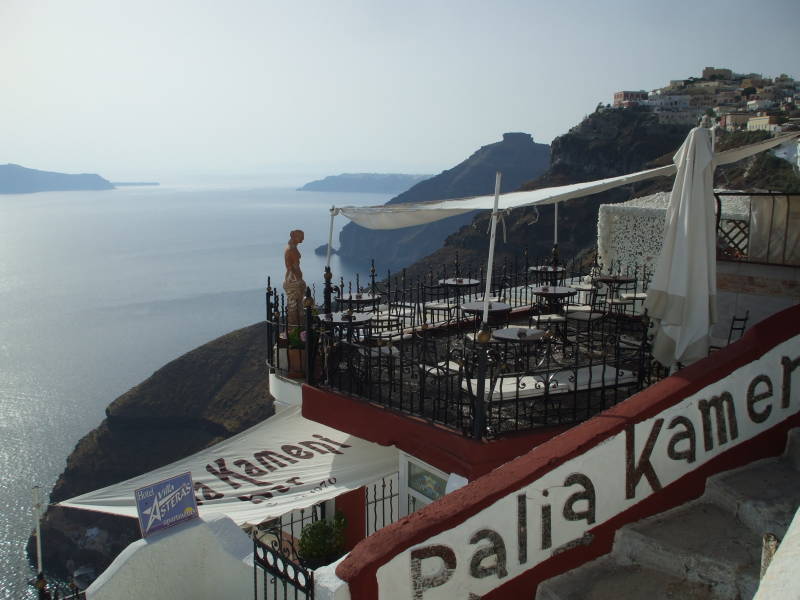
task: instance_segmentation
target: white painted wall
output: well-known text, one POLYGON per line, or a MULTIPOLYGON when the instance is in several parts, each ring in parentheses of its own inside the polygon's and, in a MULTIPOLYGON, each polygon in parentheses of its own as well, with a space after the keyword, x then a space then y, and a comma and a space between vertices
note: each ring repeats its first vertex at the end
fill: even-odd
POLYGON ((151 600, 171 600, 182 598, 217 600, 221 598, 253 598, 252 541, 229 517, 217 515, 158 533, 149 538, 134 542, 125 549, 87 590, 87 600, 126 600, 133 597, 151 600))
POLYGON ((346 582, 340 579, 335 573, 336 567, 350 554, 346 554, 335 562, 331 564, 316 569, 314 573, 315 595, 315 600, 350 600, 349 588, 346 582))
MULTIPOLYGON (((269 385, 270 393, 273 397, 278 405, 283 407, 302 406, 302 393, 301 382, 281 377, 273 373, 269 374, 269 385)), ((282 364, 286 364, 286 358, 282 358, 282 364)), ((285 352, 285 348, 278 351, 285 352)))

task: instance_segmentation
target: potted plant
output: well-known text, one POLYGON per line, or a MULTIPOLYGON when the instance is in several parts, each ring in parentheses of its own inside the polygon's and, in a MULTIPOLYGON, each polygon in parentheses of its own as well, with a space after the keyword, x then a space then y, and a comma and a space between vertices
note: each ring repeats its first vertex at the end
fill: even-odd
POLYGON ((294 378, 302 378, 304 375, 305 353, 307 334, 305 330, 298 326, 288 331, 287 340, 288 376, 294 378))
POLYGON ((346 525, 346 520, 342 512, 337 512, 332 520, 321 519, 303 527, 298 548, 298 555, 301 562, 307 568, 314 569, 329 564, 342 556, 345 552, 345 543, 344 532, 346 525))

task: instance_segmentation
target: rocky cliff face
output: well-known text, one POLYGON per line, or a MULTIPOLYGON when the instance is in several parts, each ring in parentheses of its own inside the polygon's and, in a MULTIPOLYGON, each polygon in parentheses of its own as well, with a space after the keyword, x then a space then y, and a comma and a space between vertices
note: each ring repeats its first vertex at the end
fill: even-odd
MULTIPOLYGON (((642 110, 603 110, 590 115, 567 133, 552 142, 551 165, 544 174, 521 185, 519 189, 528 190, 611 177, 647 168, 651 162, 671 156, 684 140, 690 127, 660 124, 652 113, 642 110)), ((638 195, 639 187, 631 186, 568 202, 559 207, 559 247, 562 257, 574 255, 595 245, 598 208, 600 204, 624 201, 638 195)), ((544 206, 538 212, 531 208, 514 210, 506 219, 507 241, 503 241, 502 232, 498 232, 495 265, 501 264, 504 258, 520 257, 525 249, 531 257, 546 256, 551 252, 553 243, 553 206, 544 206)), ((461 266, 476 268, 485 265, 488 249, 488 214, 481 213, 468 225, 449 236, 442 247, 408 269, 408 276, 422 275, 445 264, 452 263, 457 252, 461 266)), ((663 179, 649 189, 658 189, 666 183, 671 189, 671 180, 663 179)))
MULTIPOLYGON (((266 325, 261 323, 228 334, 190 352, 161 368, 146 380, 112 402, 106 410, 107 418, 77 444, 51 494, 53 503, 130 478, 182 458, 231 436, 267 418, 273 411, 266 369, 266 325)), ((140 537, 136 520, 93 512, 50 507, 42 522, 42 535, 46 541, 44 562, 53 573, 63 575, 77 566, 92 565, 98 574, 131 542, 140 537)))
MULTIPOLYGON (((517 190, 520 185, 544 172, 549 163, 549 145, 535 143, 531 135, 524 133, 505 133, 502 141, 482 147, 460 164, 418 184, 391 200, 389 204, 456 198, 494 193, 495 171, 503 172, 502 192, 517 190)), ((427 225, 388 231, 374 231, 365 229, 349 222, 341 232, 339 254, 346 259, 360 264, 373 258, 382 269, 388 268, 395 269, 408 265, 440 248, 445 238, 472 220, 473 215, 462 215, 427 225)))

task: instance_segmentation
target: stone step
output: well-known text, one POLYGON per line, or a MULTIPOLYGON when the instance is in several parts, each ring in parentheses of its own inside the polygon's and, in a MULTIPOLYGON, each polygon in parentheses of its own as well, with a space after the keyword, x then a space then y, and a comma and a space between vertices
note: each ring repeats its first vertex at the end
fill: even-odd
POLYGON ((689 581, 709 585, 720 598, 751 598, 757 589, 760 561, 761 537, 742 524, 731 513, 720 507, 703 501, 698 501, 637 522, 618 531, 615 540, 613 555, 620 563, 644 566, 678 578, 685 578, 689 581))
POLYGON ((715 595, 711 585, 687 581, 682 577, 677 577, 637 565, 622 565, 616 562, 611 557, 606 556, 577 569, 548 580, 539 585, 535 600, 707 600, 721 600, 720 596, 715 595))
POLYGON ((703 501, 714 503, 732 513, 735 517, 759 536, 768 532, 782 538, 788 527, 800 502, 800 474, 788 460, 771 458, 758 461, 744 467, 718 474, 708 480, 703 501))
POLYGON ((785 453, 785 457, 792 465, 796 469, 800 472, 800 427, 789 430, 788 441, 785 453))

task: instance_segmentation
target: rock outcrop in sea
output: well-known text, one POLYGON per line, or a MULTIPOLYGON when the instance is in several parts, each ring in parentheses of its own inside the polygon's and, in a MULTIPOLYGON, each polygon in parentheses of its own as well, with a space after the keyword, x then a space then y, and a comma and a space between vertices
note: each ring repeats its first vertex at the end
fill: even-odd
MULTIPOLYGON (((495 171, 503 172, 502 192, 514 191, 523 183, 536 177, 545 171, 549 163, 550 149, 548 145, 535 143, 531 135, 526 133, 504 133, 502 141, 483 146, 460 164, 418 184, 386 203, 392 204, 464 197, 494 193, 495 171)), ((431 224, 395 230, 368 230, 349 222, 341 231, 338 252, 343 259, 359 263, 374 258, 382 273, 385 268, 397 269, 408 265, 440 248, 446 237, 471 221, 473 213, 450 218, 431 224)))
POLYGON ((323 179, 309 182, 297 189, 301 191, 336 192, 361 193, 380 193, 384 194, 401 193, 417 183, 430 177, 430 175, 379 173, 345 173, 337 175, 328 176, 323 179))
POLYGON ((9 163, 4 165, 0 165, 0 194, 15 194, 48 191, 101 190, 114 189, 114 185, 97 174, 68 174, 32 169, 9 163))
MULTIPOLYGON (((131 478, 189 455, 253 426, 273 414, 273 402, 268 390, 268 377, 266 369, 266 324, 260 323, 230 333, 193 350, 164 366, 147 379, 112 402, 106 409, 107 418, 77 444, 52 492, 50 502, 54 503, 131 478)), ((136 519, 50 506, 42 522, 44 561, 50 573, 63 576, 73 568, 88 565, 99 573, 131 542, 140 537, 136 519)))

